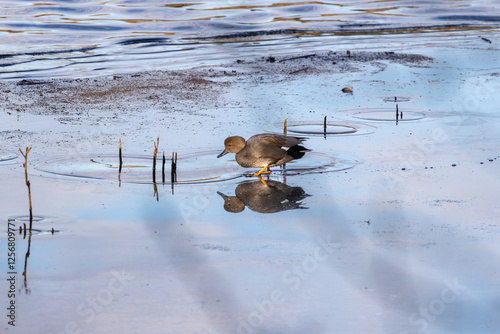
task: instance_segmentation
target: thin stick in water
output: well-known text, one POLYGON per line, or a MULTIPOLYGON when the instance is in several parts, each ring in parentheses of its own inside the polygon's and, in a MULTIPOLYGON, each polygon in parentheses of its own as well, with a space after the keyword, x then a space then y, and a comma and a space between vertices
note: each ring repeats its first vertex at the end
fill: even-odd
POLYGON ((122 149, 121 138, 119 138, 119 171, 121 174, 122 164, 123 164, 122 157, 122 149))
POLYGON ((32 226, 32 222, 33 218, 32 209, 31 192, 30 187, 30 182, 28 179, 27 161, 28 155, 31 149, 31 147, 26 147, 25 154, 19 147, 19 150, 24 158, 25 160, 24 164, 23 164, 25 171, 25 182, 28 189, 29 206, 30 218, 30 225, 29 230, 31 234, 32 226))
POLYGON ((121 138, 119 138, 119 173, 118 175, 119 185, 121 188, 121 174, 123 161, 122 160, 122 149, 121 138))
POLYGON ((172 152, 171 167, 171 182, 172 196, 174 193, 174 183, 178 182, 177 181, 177 176, 176 172, 177 168, 177 152, 172 152))
MULTIPOLYGON (((286 137, 287 133, 287 119, 284 119, 284 124, 283 133, 286 137)), ((285 169, 286 167, 286 163, 282 165, 281 164, 281 169, 285 169)))
POLYGON ((163 150, 162 166, 162 183, 165 183, 165 164, 166 160, 165 157, 165 153, 163 150))
POLYGON ((156 143, 154 141, 154 146, 153 163, 153 174, 152 172, 153 183, 156 183, 156 162, 157 154, 159 143, 159 138, 158 136, 156 143))
POLYGON ((398 124, 399 118, 398 104, 396 104, 396 125, 398 124))
POLYGON ((171 185, 172 183, 172 186, 175 181, 174 174, 175 176, 175 156, 174 152, 172 152, 171 165, 171 185))
POLYGON ((171 182, 172 184, 176 182, 177 182, 177 152, 172 152, 171 169, 171 182))

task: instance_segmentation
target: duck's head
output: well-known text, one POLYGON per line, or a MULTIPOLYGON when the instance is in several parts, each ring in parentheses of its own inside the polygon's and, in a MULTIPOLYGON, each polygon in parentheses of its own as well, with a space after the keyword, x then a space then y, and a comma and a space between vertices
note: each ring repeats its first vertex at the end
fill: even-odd
POLYGON ((223 152, 222 152, 216 157, 219 158, 223 156, 228 153, 237 153, 239 152, 245 147, 246 143, 244 138, 239 136, 232 136, 225 139, 224 144, 225 148, 223 152))

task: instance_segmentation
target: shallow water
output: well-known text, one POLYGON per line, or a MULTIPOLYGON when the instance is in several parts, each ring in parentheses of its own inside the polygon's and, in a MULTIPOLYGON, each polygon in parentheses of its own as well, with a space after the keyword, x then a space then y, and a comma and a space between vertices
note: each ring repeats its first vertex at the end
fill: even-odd
MULTIPOLYGON (((224 333, 272 332, 321 333, 495 333, 499 330, 498 219, 500 212, 497 196, 500 155, 498 127, 499 84, 494 66, 497 49, 482 49, 482 42, 475 40, 477 49, 467 49, 467 57, 478 59, 486 51, 492 60, 464 70, 455 46, 434 49, 432 66, 414 67, 388 62, 384 72, 371 63, 358 72, 307 74, 283 80, 280 75, 264 72, 211 78, 228 83, 214 105, 213 100, 196 97, 196 114, 149 106, 138 90, 133 95, 143 110, 139 113, 133 103, 109 108, 104 101, 82 110, 80 100, 66 91, 64 96, 73 100, 73 107, 63 115, 52 110, 47 97, 31 107, 39 113, 34 116, 27 110, 4 116, 2 156, 15 157, 0 165, 4 190, 0 196, 2 220, 15 219, 17 228, 27 222, 28 199, 20 153, 15 154, 16 147, 33 146, 28 169, 34 210, 33 236, 17 233, 17 302, 18 326, 14 329, 2 323, 5 332, 56 333, 64 332, 101 333, 117 330, 125 333, 142 332, 224 333), (281 131, 285 116, 292 127, 312 127, 305 147, 334 158, 333 166, 350 161, 349 168, 300 172, 275 170, 266 186, 255 178, 246 178, 231 156, 216 159, 226 135, 281 131), (218 182, 176 183, 129 182, 148 180, 155 135, 160 134, 160 151, 178 151, 179 182, 200 175, 220 175, 218 182), (360 119, 359 112, 394 109, 396 103, 383 101, 390 95, 410 97, 399 105, 399 111, 418 110, 425 118, 402 122, 360 119), (320 134, 325 115, 329 126, 353 126, 359 132, 343 134, 320 134), (122 137, 125 167, 122 181, 117 177, 117 138, 122 137), (457 74, 435 81, 435 74, 448 71, 456 65, 457 74), (354 95, 345 94, 340 89, 347 84, 354 86, 354 95), (393 80, 396 72, 399 78, 411 77, 414 82, 393 80), (333 88, 324 81, 343 81, 333 88), (26 284, 21 273, 27 264, 26 284), (30 257, 24 259, 29 241, 30 257)), ((3 87, 31 99, 51 95, 51 85, 12 85, 3 87)), ((296 164, 317 163, 312 155, 296 164)), ((169 96, 169 105, 185 105, 169 96)), ((130 77, 131 82, 141 86, 140 77, 130 77)))
POLYGON ((30 1, 0 1, 0 36, 2 48, 0 52, 0 78, 20 78, 58 76, 66 77, 108 75, 155 69, 175 69, 218 64, 240 57, 254 57, 266 54, 278 55, 329 49, 356 49, 369 47, 373 49, 392 43, 415 42, 420 39, 424 44, 426 38, 455 36, 459 39, 470 31, 479 35, 498 30, 500 26, 499 3, 495 1, 434 1, 430 3, 423 1, 355 1, 343 4, 328 1, 318 2, 291 1, 272 4, 268 2, 210 1, 163 3, 152 1, 133 2, 127 1, 87 1, 76 3, 56 0, 42 3, 30 1))
MULTIPOLYGON (((2 321, 0 328, 7 333, 393 333, 498 333, 500 328, 499 241, 500 95, 498 36, 491 2, 434 2, 433 10, 421 2, 359 2, 343 7, 318 3, 284 6, 232 9, 234 2, 225 2, 219 17, 199 4, 148 11, 145 5, 134 9, 129 2, 99 3, 88 1, 72 9, 53 9, 58 15, 41 16, 55 24, 46 29, 66 38, 60 48, 87 47, 88 40, 73 38, 80 30, 62 28, 63 17, 90 25, 129 25, 118 17, 156 15, 171 9, 181 15, 180 22, 161 22, 176 27, 193 25, 191 29, 172 29, 172 43, 183 44, 188 38, 210 36, 212 40, 190 41, 192 56, 165 57, 169 46, 160 41, 149 41, 150 45, 119 43, 134 38, 132 29, 83 30, 86 36, 108 36, 108 40, 75 63, 74 54, 24 55, 31 58, 29 68, 6 67, 5 77, 42 77, 43 81, 1 81, 0 150, 0 217, 5 227, 12 218, 16 228, 16 328, 2 321), (283 132, 283 119, 287 118, 289 135, 298 129, 311 153, 262 179, 243 176, 254 169, 241 169, 230 155, 217 159, 226 135, 250 135, 266 131, 283 132), (213 36, 241 30, 296 28, 299 22, 311 30, 336 22, 335 11, 355 22, 386 23, 391 17, 401 27, 401 13, 409 25, 438 24, 436 31, 386 32, 374 39, 375 27, 353 27, 368 31, 346 37, 334 32, 295 37, 257 34, 252 41, 213 41, 213 36), (174 66, 187 68, 220 61, 224 52, 228 65, 197 71, 187 70, 165 75, 157 73, 126 76, 125 72, 174 66), (285 18, 251 24, 252 17, 243 15, 237 30, 219 23, 236 10, 285 18), (27 164, 34 218, 32 234, 17 231, 29 222, 29 202, 20 148, 32 147, 27 164), (152 181, 152 153, 159 136, 159 154, 166 152, 166 182, 162 183, 158 158, 155 185, 152 181), (458 20, 432 18, 452 15, 474 25, 489 25, 480 31, 448 27, 458 20), (177 183, 170 183, 170 153, 178 152, 177 183), (328 50, 332 45, 340 45, 338 54, 314 56, 294 51, 328 50), (124 164, 121 175, 118 171, 118 138, 122 139, 124 164), (89 20, 89 11, 101 14, 111 11, 112 20, 89 20), (54 70, 48 64, 69 60, 68 66, 54 70), (80 80, 97 73, 122 75, 80 80), (55 80, 51 75, 79 78, 71 81, 55 80), (362 53, 356 49, 372 50, 375 46, 383 53, 362 53), (353 95, 342 92, 344 87, 353 87, 353 95), (395 57, 393 51, 416 55, 395 57), (323 15, 328 21, 311 20, 323 15), (370 12, 358 8, 379 8, 370 12), (209 29, 200 33, 197 26, 209 29)), ((150 17, 135 27, 141 39, 152 32, 150 17)), ((51 51, 56 46, 48 33, 38 40, 26 33, 51 51)), ((36 6, 21 7, 16 1, 11 10, 35 15, 36 6)), ((7 280, 1 279, 2 309, 6 309, 7 280)), ((6 252, 0 258, 1 268, 7 268, 6 252)))

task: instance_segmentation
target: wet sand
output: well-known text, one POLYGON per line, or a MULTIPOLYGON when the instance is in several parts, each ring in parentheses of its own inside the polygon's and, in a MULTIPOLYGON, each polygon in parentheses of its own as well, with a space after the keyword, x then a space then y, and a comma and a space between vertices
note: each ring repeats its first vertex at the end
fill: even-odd
POLYGON ((7 333, 99 333, 118 332, 247 333, 283 332, 292 333, 496 333, 500 327, 498 219, 500 212, 498 198, 500 163, 498 46, 472 37, 462 46, 450 45, 412 46, 411 51, 349 52, 342 50, 277 57, 268 54, 258 59, 244 59, 217 67, 183 71, 161 71, 97 78, 0 82, 2 107, 1 122, 0 170, 3 186, 0 217, 26 223, 28 199, 19 148, 31 147, 28 167, 35 221, 27 266, 26 285, 21 274, 29 238, 18 235, 17 328, 1 324, 7 333), (262 184, 256 178, 246 178, 231 157, 215 158, 226 136, 283 131, 283 119, 289 120, 289 134, 303 126, 321 131, 325 115, 329 126, 353 127, 358 132, 335 135, 309 134, 305 145, 315 154, 269 176, 276 187, 269 199, 298 205, 283 206, 281 212, 265 214, 259 198, 240 198, 245 208, 237 214, 225 211, 223 196, 262 191, 262 184), (156 137, 169 162, 171 152, 179 152, 179 183, 147 182, 156 137), (116 167, 119 137, 122 141, 125 162, 144 167, 126 167, 120 183, 116 167), (353 94, 341 91, 352 86, 353 94))

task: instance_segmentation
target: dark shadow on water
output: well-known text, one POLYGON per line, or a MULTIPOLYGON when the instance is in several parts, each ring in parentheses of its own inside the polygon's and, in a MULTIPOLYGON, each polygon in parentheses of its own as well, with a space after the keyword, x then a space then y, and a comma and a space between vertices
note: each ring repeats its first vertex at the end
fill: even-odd
MULTIPOLYGON (((213 266, 210 258, 204 251, 193 246, 191 242, 183 238, 175 237, 166 242, 158 242, 158 256, 165 258, 170 266, 174 269, 171 275, 181 282, 187 296, 195 296, 204 306, 202 312, 206 315, 207 323, 203 325, 212 329, 217 333, 226 333, 233 332, 238 325, 238 316, 242 313, 246 306, 239 301, 238 294, 239 287, 234 285, 219 268, 213 266)), ((175 236, 178 232, 176 225, 171 223, 182 217, 173 217, 163 211, 163 216, 160 215, 157 219, 146 219, 148 227, 157 231, 164 235, 175 236)), ((196 231, 185 224, 183 229, 186 234, 196 234, 196 231)))

